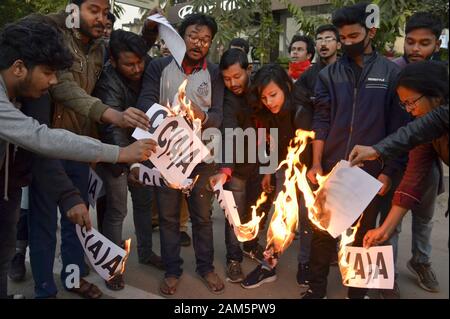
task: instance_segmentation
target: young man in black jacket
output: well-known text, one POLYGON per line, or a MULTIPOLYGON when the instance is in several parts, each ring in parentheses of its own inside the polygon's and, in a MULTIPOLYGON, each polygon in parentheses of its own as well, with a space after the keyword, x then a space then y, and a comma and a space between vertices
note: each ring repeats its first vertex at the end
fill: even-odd
MULTIPOLYGON (((227 159, 225 154, 220 170, 209 179, 212 189, 219 182, 232 191, 242 223, 248 222, 251 206, 256 203, 259 192, 254 190, 259 188, 260 181, 255 151, 255 161, 250 162, 248 152, 251 148, 244 134, 247 129, 254 130, 255 124, 252 116, 253 112, 247 101, 247 94, 249 89, 251 68, 249 64, 245 53, 240 49, 235 48, 227 50, 221 58, 220 67, 226 88, 224 99, 223 123, 221 128, 224 154, 228 153, 229 147, 233 147, 233 159, 227 159), (235 148, 240 144, 233 142, 240 138, 239 134, 244 135, 243 149, 235 148), (231 135, 229 129, 239 129, 231 135), (243 162, 237 162, 237 157, 243 158, 243 162)), ((231 225, 226 220, 225 225, 225 235, 227 267, 226 268, 227 280, 234 283, 241 282, 244 278, 241 267, 244 253, 248 256, 259 261, 263 261, 263 248, 258 242, 258 238, 243 243, 243 251, 231 225)))
MULTIPOLYGON (((160 257, 153 252, 152 245, 152 230, 151 219, 153 187, 142 185, 137 179, 133 179, 134 175, 129 176, 129 169, 127 165, 100 163, 96 167, 96 171, 104 184, 106 195, 106 204, 104 208, 104 214, 99 216, 99 220, 103 234, 117 245, 122 245, 122 232, 123 222, 127 214, 127 200, 129 187, 133 203, 133 216, 137 239, 138 259, 140 263, 151 265, 164 270, 160 257), (132 180, 128 186, 128 176, 132 180)), ((110 63, 106 64, 101 76, 94 89, 93 96, 97 97, 104 103, 120 111, 124 111, 128 108, 136 105, 141 89, 143 74, 146 66, 152 60, 147 54, 146 43, 141 37, 131 32, 117 30, 112 32, 109 43, 110 55, 110 63)), ((122 146, 130 145, 134 140, 131 136, 133 130, 121 128, 113 125, 99 125, 100 139, 106 143, 122 146)), ((105 283, 108 289, 115 290, 120 290, 124 288, 124 277, 120 275, 105 283)))
MULTIPOLYGON (((344 54, 338 61, 322 70, 319 74, 315 90, 315 107, 312 127, 316 134, 313 144, 313 164, 307 175, 312 183, 317 184, 316 174, 325 175, 342 159, 347 159, 352 147, 357 144, 374 144, 407 122, 408 116, 398 105, 394 82, 398 72, 397 66, 377 53, 372 46, 372 40, 376 33, 376 29, 366 24, 367 15, 365 2, 336 10, 333 14, 333 24, 338 28, 344 54)), ((331 255, 336 248, 336 241, 326 232, 314 229, 311 251, 311 276, 310 289, 303 298, 322 298, 326 296, 327 279, 331 255)), ((378 195, 364 211, 360 226, 355 237, 354 246, 362 246, 362 240, 366 232, 374 227, 379 210, 379 197, 385 195, 391 184, 390 178, 398 169, 403 169, 404 163, 396 161, 391 161, 382 166, 377 162, 367 163, 363 169, 384 184, 378 195)), ((349 288, 348 297, 357 299, 366 297, 367 289, 349 288)))

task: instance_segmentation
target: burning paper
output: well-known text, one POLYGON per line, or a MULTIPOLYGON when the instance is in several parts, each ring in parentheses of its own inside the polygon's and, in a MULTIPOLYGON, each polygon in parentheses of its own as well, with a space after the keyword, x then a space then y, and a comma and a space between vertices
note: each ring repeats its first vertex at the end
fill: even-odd
MULTIPOLYGON (((232 191, 224 190, 222 184, 217 183, 213 189, 220 206, 224 211, 225 215, 237 238, 241 242, 248 241, 254 239, 258 235, 259 229, 259 225, 261 218, 265 215, 259 216, 256 215, 256 208, 253 209, 252 220, 245 224, 241 224, 240 218, 234 198, 232 191)), ((264 202, 261 201, 258 206, 264 202)))
POLYGON ((125 270, 126 263, 130 250, 130 239, 125 242, 125 250, 117 246, 92 227, 90 231, 86 231, 85 227, 76 226, 76 231, 85 253, 96 272, 104 279, 108 281, 119 274, 122 274, 125 270))
MULTIPOLYGON (((139 170, 139 180, 145 185, 162 187, 167 185, 164 179, 161 174, 158 170, 153 168, 149 168, 146 166, 141 164, 139 170)), ((183 188, 188 186, 192 184, 194 180, 190 179, 186 179, 182 184, 183 188)))
POLYGON ((335 238, 348 229, 356 220, 370 203, 382 187, 382 183, 358 167, 350 167, 349 162, 342 160, 333 168, 330 174, 323 179, 324 180, 317 192, 315 192, 314 208, 312 220, 320 228, 326 230, 335 238))
POLYGON ((131 136, 137 140, 144 139, 151 139, 155 131, 165 118, 170 114, 171 114, 171 110, 159 104, 154 103, 149 109, 146 114, 150 120, 150 124, 151 126, 147 132, 137 127, 131 136))
POLYGON ((147 18, 150 20, 158 23, 158 29, 160 38, 163 39, 169 50, 175 59, 179 66, 181 66, 186 52, 186 45, 184 41, 177 31, 175 30, 165 17, 159 14, 155 14, 147 18))
POLYGON ((153 138, 158 144, 156 152, 151 154, 150 159, 156 168, 172 188, 183 188, 184 184, 194 169, 209 153, 209 151, 189 125, 184 117, 180 116, 172 116, 166 118, 158 127, 153 134, 153 138))
POLYGON ((348 246, 343 248, 343 253, 345 261, 345 265, 340 264, 340 269, 343 280, 343 284, 346 286, 361 288, 393 289, 395 273, 394 268, 393 251, 392 246, 380 246, 372 247, 368 249, 360 247, 352 247, 348 246))
POLYGON ((100 196, 100 192, 102 191, 103 187, 103 182, 101 179, 91 167, 90 169, 88 183, 88 200, 92 208, 95 208, 97 200, 100 196))

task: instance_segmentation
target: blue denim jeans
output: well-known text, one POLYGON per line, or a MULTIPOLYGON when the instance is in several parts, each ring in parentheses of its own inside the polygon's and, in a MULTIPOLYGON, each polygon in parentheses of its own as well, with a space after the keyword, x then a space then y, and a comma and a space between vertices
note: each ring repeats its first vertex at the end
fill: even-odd
MULTIPOLYGON (((214 270, 213 262, 214 258, 213 231, 212 226, 211 211, 212 191, 208 190, 209 178, 215 171, 215 165, 202 163, 193 170, 191 176, 200 175, 193 189, 187 199, 190 217, 192 224, 193 246, 196 259, 196 271, 201 277, 214 270)), ((180 255, 180 202, 183 195, 181 191, 165 187, 156 187, 155 190, 159 213, 160 236, 161 248, 161 256, 166 268, 166 277, 180 277, 182 274, 182 265, 183 261, 180 255)))
POLYGON ((101 227, 103 235, 117 245, 120 246, 123 240, 122 238, 123 222, 127 214, 127 201, 128 197, 127 176, 125 173, 119 176, 114 176, 110 169, 101 163, 99 163, 96 168, 97 173, 102 180, 106 195, 106 203, 101 227))
POLYGON ((19 219, 20 203, 22 189, 18 188, 19 189, 9 189, 8 194, 9 200, 4 200, 2 191, 0 201, 0 299, 7 299, 7 285, 8 281, 7 274, 9 265, 14 255, 16 243, 16 226, 19 219))
MULTIPOLYGON (((57 237, 56 238, 57 226, 57 205, 50 195, 40 185, 39 180, 33 179, 30 189, 29 239, 30 257, 30 262, 33 276, 35 283, 35 298, 44 298, 57 295, 57 290, 53 274, 53 270, 57 237)), ((61 281, 65 288, 65 280, 69 274, 65 272, 66 266, 73 264, 79 266, 81 277, 85 274, 84 252, 76 233, 75 226, 66 216, 63 212, 60 219, 61 229, 61 254, 63 266, 61 272, 61 281)), ((68 176, 79 190, 84 201, 88 203, 88 186, 89 164, 71 161, 61 161, 68 176)))
MULTIPOLYGON (((308 211, 305 205, 305 202, 302 193, 298 192, 299 200, 299 227, 298 229, 300 237, 299 240, 299 245, 300 243, 298 258, 298 263, 305 264, 309 263, 310 251, 311 244, 312 238, 312 230, 308 215, 308 211)), ((282 190, 285 179, 285 169, 280 169, 275 173, 276 181, 276 195, 282 190)))
MULTIPOLYGON (((432 219, 434 214, 436 198, 438 194, 440 174, 439 165, 436 161, 432 166, 426 180, 424 182, 423 188, 425 191, 422 196, 421 203, 411 210, 412 216, 412 247, 411 245, 412 258, 414 262, 423 263, 430 263, 432 247, 430 242, 433 225, 432 219)), ((397 266, 398 244, 398 240, 401 229, 401 223, 400 223, 391 237, 386 243, 393 245, 394 255, 395 271, 398 275, 397 266)), ((390 204, 388 209, 381 210, 380 226, 382 224, 389 212, 390 204)))

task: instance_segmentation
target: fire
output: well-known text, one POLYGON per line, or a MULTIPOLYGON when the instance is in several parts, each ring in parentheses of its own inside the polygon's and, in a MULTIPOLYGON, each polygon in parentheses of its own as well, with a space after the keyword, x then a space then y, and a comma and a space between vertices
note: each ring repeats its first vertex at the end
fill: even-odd
POLYGON ((259 225, 261 220, 264 216, 264 213, 260 216, 257 215, 257 210, 262 204, 266 202, 268 197, 264 191, 258 200, 257 199, 256 205, 252 205, 252 217, 250 221, 244 224, 242 224, 237 227, 238 231, 238 240, 242 242, 251 240, 255 238, 258 234, 259 230, 259 225))
MULTIPOLYGON (((314 132, 305 131, 297 129, 295 138, 291 142, 286 159, 280 163, 278 169, 286 165, 285 176, 285 180, 282 191, 278 194, 274 204, 275 209, 269 225, 267 236, 267 242, 266 251, 270 251, 272 255, 282 253, 289 246, 293 239, 298 225, 298 200, 297 187, 303 183, 302 178, 303 171, 306 179, 306 167, 300 161, 300 155, 306 149, 308 139, 313 139, 315 135, 314 132)), ((299 187, 300 190, 305 187, 299 187)))
POLYGON ((126 254, 124 258, 123 257, 121 272, 120 270, 120 274, 123 274, 125 272, 126 264, 128 258, 130 253, 131 247, 131 238, 124 242, 124 249, 126 252, 126 254))
POLYGON ((352 244, 354 242, 356 233, 359 228, 361 220, 363 215, 361 215, 356 225, 356 226, 351 227, 346 231, 341 234, 341 238, 339 246, 338 258, 341 275, 344 286, 350 279, 354 277, 355 273, 351 268, 346 259, 345 254, 345 247, 352 244))
POLYGON ((196 118, 191 106, 191 101, 187 98, 186 93, 186 88, 188 81, 186 78, 180 86, 178 90, 178 97, 177 99, 179 103, 172 108, 172 111, 176 113, 177 114, 182 114, 182 115, 187 117, 191 122, 192 123, 194 132, 197 133, 200 131, 201 127, 201 120, 197 118, 196 118))

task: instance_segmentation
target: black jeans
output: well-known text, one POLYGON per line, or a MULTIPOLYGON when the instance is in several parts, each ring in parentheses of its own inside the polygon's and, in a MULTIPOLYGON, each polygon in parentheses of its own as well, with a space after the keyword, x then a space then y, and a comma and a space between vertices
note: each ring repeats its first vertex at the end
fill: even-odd
POLYGON ((8 191, 8 200, 3 200, 3 193, 0 199, 0 299, 7 299, 7 273, 10 262, 15 252, 16 238, 16 228, 19 217, 20 204, 21 200, 21 188, 8 191))
MULTIPOLYGON (((327 280, 331 259, 336 250, 336 245, 339 240, 334 238, 327 232, 321 230, 314 226, 313 227, 313 233, 311 245, 310 264, 311 279, 309 285, 314 294, 321 297, 326 296, 327 288, 327 280)), ((377 195, 365 210, 360 226, 355 236, 355 240, 351 246, 362 247, 364 237, 368 230, 375 228, 376 220, 379 210, 380 197, 377 195)), ((363 299, 369 289, 359 288, 349 287, 348 292, 348 297, 351 299, 363 299)))

